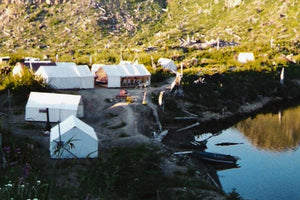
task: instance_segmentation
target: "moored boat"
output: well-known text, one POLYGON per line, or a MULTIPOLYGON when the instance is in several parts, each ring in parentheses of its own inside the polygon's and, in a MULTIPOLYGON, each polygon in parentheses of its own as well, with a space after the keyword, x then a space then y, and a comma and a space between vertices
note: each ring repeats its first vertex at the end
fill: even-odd
POLYGON ((214 153, 202 151, 193 151, 192 155, 201 160, 206 161, 213 164, 236 164, 237 160, 239 160, 239 158, 235 156, 227 155, 226 154, 214 153))

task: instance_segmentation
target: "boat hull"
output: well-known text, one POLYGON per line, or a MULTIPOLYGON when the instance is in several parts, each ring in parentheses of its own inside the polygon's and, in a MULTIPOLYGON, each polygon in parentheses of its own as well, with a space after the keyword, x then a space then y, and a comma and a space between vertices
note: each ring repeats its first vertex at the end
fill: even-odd
POLYGON ((224 154, 214 153, 198 151, 194 151, 192 155, 199 159, 203 161, 205 161, 213 164, 224 165, 235 165, 238 159, 237 157, 229 155, 224 154))

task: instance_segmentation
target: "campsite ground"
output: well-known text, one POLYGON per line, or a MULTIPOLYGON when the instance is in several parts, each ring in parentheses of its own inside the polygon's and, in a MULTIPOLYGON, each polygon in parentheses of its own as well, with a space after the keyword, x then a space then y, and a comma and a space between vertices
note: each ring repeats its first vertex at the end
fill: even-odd
MULTIPOLYGON (((171 176, 179 172, 183 173, 188 171, 190 166, 196 167, 199 174, 205 174, 209 171, 215 178, 218 183, 218 179, 214 171, 208 167, 194 160, 188 158, 183 165, 178 163, 178 158, 171 154, 178 149, 172 146, 166 145, 156 140, 152 138, 152 132, 159 132, 159 119, 157 111, 157 105, 152 102, 152 93, 157 95, 163 90, 167 90, 174 78, 166 80, 158 86, 146 89, 128 89, 129 94, 135 102, 131 103, 126 102, 125 99, 116 98, 121 89, 109 89, 101 87, 97 87, 93 89, 81 90, 71 90, 55 91, 57 92, 82 95, 84 106, 84 117, 82 120, 94 128, 99 139, 99 154, 104 155, 112 148, 121 147, 133 147, 143 144, 156 146, 162 149, 169 157, 162 162, 162 169, 166 175, 171 176), (146 104, 142 103, 146 91, 146 104)), ((48 167, 57 161, 50 160, 48 147, 49 145, 49 136, 43 133, 44 123, 30 122, 25 122, 24 111, 24 107, 13 108, 13 114, 8 119, 2 120, 2 127, 8 127, 13 134, 21 138, 28 137, 37 142, 39 154, 38 160, 41 164, 41 171, 47 174, 48 167)), ((269 103, 273 99, 262 99, 261 101, 242 106, 237 113, 248 113, 258 109, 269 103)), ((200 121, 203 122, 213 120, 223 119, 231 116, 235 113, 216 113, 208 112, 202 113, 200 121)), ((211 195, 208 195, 210 199, 224 199, 224 196, 218 192, 211 191, 211 195)), ((76 170, 80 169, 83 163, 72 169, 72 173, 76 173, 76 170)), ((181 105, 183 109, 185 104, 181 105)))
MULTIPOLYGON (((93 89, 81 90, 71 90, 55 91, 57 92, 82 95, 84 106, 84 117, 82 120, 94 128, 99 140, 99 155, 105 155, 111 148, 124 147, 132 147, 142 145, 153 145, 161 148, 168 158, 163 161, 162 166, 163 172, 168 176, 174 176, 177 172, 187 173, 191 165, 195 165, 199 174, 206 174, 209 169, 200 163, 195 164, 191 159, 185 160, 186 165, 178 164, 178 158, 172 155, 174 149, 152 138, 152 132, 159 132, 159 120, 156 106, 151 99, 151 93, 159 94, 160 91, 165 90, 173 82, 172 78, 163 82, 160 86, 144 89, 126 89, 134 102, 128 104, 125 99, 115 98, 119 93, 120 89, 109 89, 101 87, 97 87, 93 89), (142 103, 146 91, 146 104, 142 103)), ((49 154, 49 136, 44 134, 43 130, 46 123, 30 122, 26 122, 24 115, 24 107, 15 107, 9 118, 2 116, 4 120, 1 120, 3 127, 9 128, 10 132, 22 140, 22 138, 29 138, 37 144, 39 155, 36 159, 40 164, 40 171, 43 175, 49 173, 49 166, 55 165, 56 161, 51 160, 49 154)), ((76 183, 76 177, 69 174, 75 174, 86 163, 80 163, 72 168, 71 172, 69 172, 68 178, 72 182, 76 183)), ((208 191, 210 199, 224 199, 223 194, 213 191, 208 191)), ((60 178, 66 178, 64 175, 60 178)), ((208 183, 211 184, 211 179, 208 183)))

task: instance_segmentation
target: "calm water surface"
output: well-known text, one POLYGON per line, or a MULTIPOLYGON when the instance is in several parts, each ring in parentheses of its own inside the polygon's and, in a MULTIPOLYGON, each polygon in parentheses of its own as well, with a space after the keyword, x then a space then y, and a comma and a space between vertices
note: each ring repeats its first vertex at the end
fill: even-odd
POLYGON ((224 130, 219 134, 209 139, 207 145, 207 151, 212 152, 217 152, 237 156, 241 158, 238 162, 240 168, 218 171, 218 173, 223 189, 227 192, 231 192, 233 188, 245 199, 258 200, 300 200, 300 151, 298 147, 300 142, 300 107, 291 109, 286 110, 278 114, 262 114, 258 115, 253 119, 249 118, 228 129, 224 130), (228 146, 216 146, 215 144, 223 142, 234 142, 243 144, 228 146))

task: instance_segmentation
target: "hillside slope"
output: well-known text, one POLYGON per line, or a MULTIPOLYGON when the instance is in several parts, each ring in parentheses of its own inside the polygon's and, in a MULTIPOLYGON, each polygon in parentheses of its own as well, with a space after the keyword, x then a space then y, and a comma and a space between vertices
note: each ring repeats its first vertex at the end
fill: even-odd
MULTIPOLYGON (((117 62, 120 51, 129 51, 128 57, 138 54, 149 48, 155 48, 160 55, 177 57, 188 52, 176 49, 180 44, 179 39, 184 38, 202 42, 219 39, 224 41, 240 43, 240 50, 253 50, 270 44, 271 40, 276 45, 285 45, 293 48, 286 53, 299 54, 300 26, 300 5, 299 0, 282 1, 252 0, 243 1, 217 0, 205 0, 201 1, 193 0, 173 0, 169 1, 161 0, 156 1, 150 0, 113 0, 109 1, 100 0, 96 1, 81 1, 76 3, 68 2, 64 4, 52 5, 42 4, 32 5, 28 4, 24 5, 16 4, 0 5, 0 55, 12 53, 41 57, 46 54, 53 58, 59 53, 61 60, 68 60, 72 59, 78 62, 89 62, 89 55, 94 54, 94 62, 104 61, 109 62, 117 62), (232 6, 232 2, 238 4, 232 6)), ((190 54, 185 55, 186 58, 197 57, 199 52, 188 51, 190 54)), ((150 63, 150 59, 146 58, 143 63, 150 63)))

